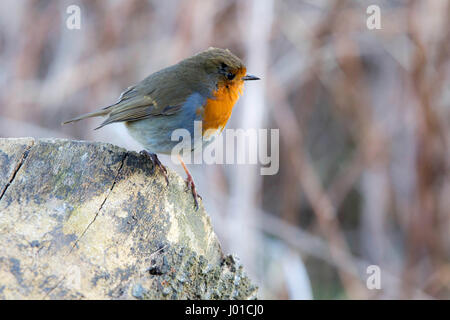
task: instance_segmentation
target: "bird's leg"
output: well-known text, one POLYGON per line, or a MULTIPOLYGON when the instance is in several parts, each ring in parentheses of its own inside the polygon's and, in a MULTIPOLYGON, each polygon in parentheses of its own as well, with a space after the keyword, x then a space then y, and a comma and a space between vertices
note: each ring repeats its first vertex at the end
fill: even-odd
POLYGON ((156 166, 160 169, 167 183, 168 186, 169 184, 168 173, 166 167, 163 165, 162 164, 155 153, 151 153, 145 150, 143 150, 139 153, 150 159, 153 165, 152 172, 153 175, 156 166))
POLYGON ((198 198, 202 199, 201 198, 201 196, 197 193, 195 184, 193 179, 190 173, 182 159, 178 154, 178 158, 187 176, 186 183, 189 188, 190 188, 194 199, 195 209, 198 210, 198 198))

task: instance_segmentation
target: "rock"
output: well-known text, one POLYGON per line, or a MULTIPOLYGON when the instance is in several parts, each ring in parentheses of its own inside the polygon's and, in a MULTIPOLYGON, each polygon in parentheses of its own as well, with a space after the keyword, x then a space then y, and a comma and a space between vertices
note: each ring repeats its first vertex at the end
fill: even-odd
POLYGON ((192 196, 182 178, 169 170, 169 186, 157 168, 152 174, 152 164, 144 157, 109 144, 55 139, 23 139, 0 139, 0 299, 249 299, 256 298, 256 289, 232 256, 224 257, 208 216, 200 201, 199 210, 195 210, 192 196))

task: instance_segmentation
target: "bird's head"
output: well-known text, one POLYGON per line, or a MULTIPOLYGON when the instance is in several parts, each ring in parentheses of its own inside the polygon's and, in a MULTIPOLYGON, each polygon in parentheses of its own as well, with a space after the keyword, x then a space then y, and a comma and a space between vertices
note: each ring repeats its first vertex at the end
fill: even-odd
POLYGON ((246 74, 246 67, 242 61, 228 49, 215 48, 210 48, 202 52, 201 52, 186 60, 186 62, 195 64, 200 68, 204 70, 208 77, 217 83, 230 84, 242 84, 243 81, 252 80, 259 80, 259 78, 255 76, 246 74))

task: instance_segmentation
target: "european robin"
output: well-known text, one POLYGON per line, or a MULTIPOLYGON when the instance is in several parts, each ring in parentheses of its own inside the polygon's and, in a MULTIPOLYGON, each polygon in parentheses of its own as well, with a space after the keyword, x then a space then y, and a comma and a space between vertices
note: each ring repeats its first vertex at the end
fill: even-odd
MULTIPOLYGON (((126 89, 120 96, 117 102, 100 110, 85 114, 65 122, 69 123, 92 117, 102 116, 107 117, 97 129, 111 123, 124 122, 131 136, 146 148, 141 153, 148 157, 153 163, 153 167, 158 166, 164 175, 168 184, 167 170, 157 158, 156 153, 169 154, 174 146, 180 142, 171 140, 171 135, 174 130, 182 128, 188 130, 191 135, 193 149, 200 144, 194 142, 194 121, 202 121, 202 138, 201 145, 209 143, 222 132, 243 89, 244 81, 249 80, 259 80, 258 77, 246 74, 246 68, 243 62, 227 49, 210 48, 171 66, 163 69, 150 75, 139 83, 126 89)), ((187 182, 193 194, 195 207, 198 208, 198 196, 193 179, 181 158, 179 158, 187 175, 187 182)))

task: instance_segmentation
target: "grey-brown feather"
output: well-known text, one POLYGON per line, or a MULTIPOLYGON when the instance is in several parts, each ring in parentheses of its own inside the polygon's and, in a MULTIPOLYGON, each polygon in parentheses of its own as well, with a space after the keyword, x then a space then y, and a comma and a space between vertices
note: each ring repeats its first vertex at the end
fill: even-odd
POLYGON ((243 62, 228 50, 215 48, 211 48, 182 61, 175 65, 166 68, 152 74, 134 86, 128 88, 120 95, 119 100, 115 103, 98 111, 85 114, 65 122, 66 123, 77 121, 91 117, 104 116, 108 116, 97 129, 114 122, 125 122, 141 120, 154 116, 165 115, 172 115, 179 111, 183 104, 191 94, 198 93, 205 97, 211 97, 211 93, 215 90, 221 76, 217 71, 221 63, 225 63, 232 68, 235 69, 244 67, 243 62))

